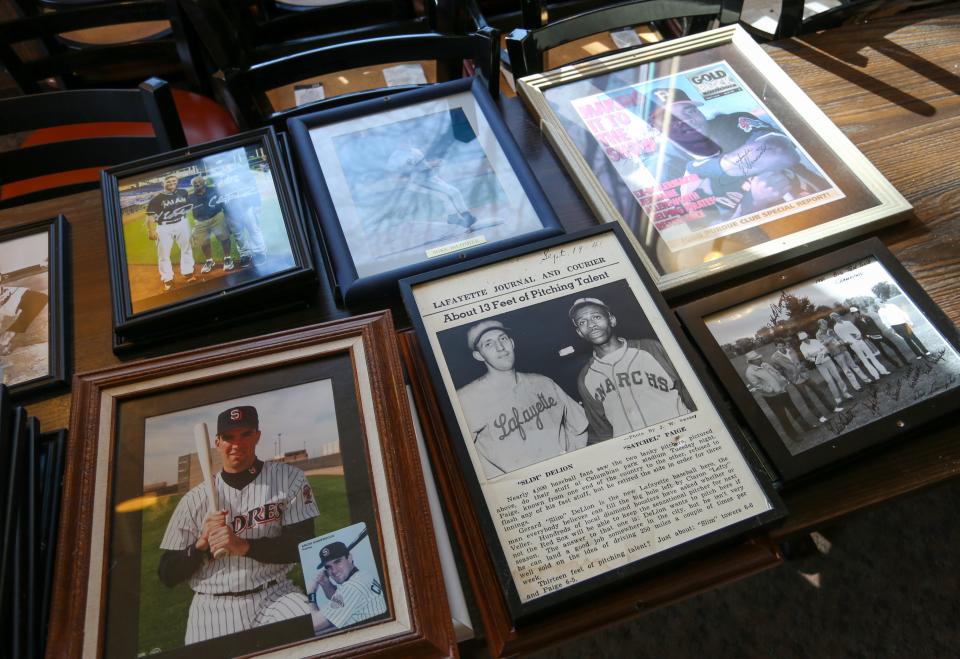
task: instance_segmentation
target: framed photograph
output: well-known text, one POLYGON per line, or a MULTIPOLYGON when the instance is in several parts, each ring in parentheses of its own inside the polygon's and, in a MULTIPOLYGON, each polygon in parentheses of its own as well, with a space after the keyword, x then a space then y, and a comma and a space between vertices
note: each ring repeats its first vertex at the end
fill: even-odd
POLYGON ((0 231, 0 383, 5 384, 15 400, 30 399, 68 389, 70 375, 70 349, 68 337, 68 278, 66 270, 68 254, 67 239, 68 224, 63 216, 0 231))
POLYGON ((292 193, 286 165, 272 128, 266 128, 104 170, 102 183, 113 293, 115 350, 212 327, 225 313, 236 319, 304 301, 306 289, 315 282, 314 259, 306 239, 304 223, 292 193))
POLYGON ((878 238, 873 238, 680 308, 679 315, 734 400, 759 442, 785 480, 793 479, 870 447, 906 434, 924 422, 960 407, 960 345, 956 328, 878 238))
POLYGON ((907 201, 743 29, 735 25, 597 59, 520 80, 519 91, 600 221, 621 223, 631 237, 648 271, 663 294, 671 296, 757 268, 775 259, 803 253, 904 218, 911 208, 907 201))
POLYGON ((778 518, 783 512, 767 478, 754 473, 750 454, 697 370, 697 361, 618 225, 608 225, 404 280, 400 287, 423 349, 455 451, 498 574, 502 594, 515 621, 522 621, 559 604, 594 595, 597 590, 778 518))
POLYGON ((69 447, 63 518, 72 522, 59 539, 50 646, 56 656, 232 657, 237 656, 449 656, 455 643, 443 587, 418 457, 390 316, 379 314, 300 329, 82 375, 72 411, 78 437, 69 447))
POLYGON ((556 216, 482 82, 469 78, 290 119, 288 124, 307 191, 316 206, 340 293, 347 304, 363 297, 394 294, 397 279, 562 232, 556 216))

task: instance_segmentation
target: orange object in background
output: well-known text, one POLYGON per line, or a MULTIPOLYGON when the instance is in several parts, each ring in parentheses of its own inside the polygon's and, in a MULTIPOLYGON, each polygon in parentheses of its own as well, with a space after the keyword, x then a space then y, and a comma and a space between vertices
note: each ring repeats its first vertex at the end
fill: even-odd
MULTIPOLYGON (((195 93, 174 89, 172 93, 188 145, 193 146, 239 133, 238 126, 226 109, 209 98, 195 93)), ((23 147, 87 138, 118 136, 148 136, 154 134, 152 126, 145 122, 105 122, 66 125, 32 131, 22 142, 23 147)), ((4 200, 46 189, 69 185, 99 181, 101 167, 92 167, 14 182, 0 187, 0 199, 4 200)))

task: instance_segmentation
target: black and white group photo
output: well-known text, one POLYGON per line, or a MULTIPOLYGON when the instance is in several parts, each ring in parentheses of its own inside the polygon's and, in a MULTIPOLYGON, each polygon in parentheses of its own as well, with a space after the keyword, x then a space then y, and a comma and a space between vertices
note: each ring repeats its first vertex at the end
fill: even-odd
POLYGON ((794 455, 960 385, 960 358, 877 260, 871 260, 742 304, 705 318, 705 323, 790 453, 794 455))
POLYGON ((572 451, 679 417, 696 409, 688 391, 626 282, 621 280, 498 315, 492 315, 437 334, 467 425, 464 435, 470 441, 487 480, 572 451))

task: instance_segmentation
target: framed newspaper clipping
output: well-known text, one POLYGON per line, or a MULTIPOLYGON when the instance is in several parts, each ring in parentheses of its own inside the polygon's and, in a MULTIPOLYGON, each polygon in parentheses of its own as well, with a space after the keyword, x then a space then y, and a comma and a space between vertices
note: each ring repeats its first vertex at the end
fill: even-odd
POLYGON ((514 621, 522 621, 546 610, 778 518, 783 512, 767 478, 754 472, 750 454, 697 371, 696 360, 619 226, 612 224, 400 281, 401 289, 419 339, 474 512, 484 533, 503 597, 514 621))
POLYGON ((75 439, 68 452, 61 525, 49 641, 51 657, 106 657, 367 656, 452 656, 456 644, 444 588, 416 442, 390 316, 381 312, 79 375, 71 409, 75 439))
POLYGON ((794 479, 885 441, 905 436, 924 422, 960 408, 960 342, 956 328, 878 238, 873 238, 679 308, 679 315, 784 480, 794 479))
POLYGON ((518 90, 599 219, 624 225, 661 292, 670 296, 759 267, 779 257, 803 253, 904 218, 911 206, 867 159, 741 27, 731 26, 616 54, 520 80, 518 90))
POLYGON ((467 78, 294 118, 288 122, 298 161, 305 178, 305 187, 316 208, 339 292, 347 305, 364 298, 395 295, 397 279, 557 234, 562 230, 552 208, 480 78, 467 78))

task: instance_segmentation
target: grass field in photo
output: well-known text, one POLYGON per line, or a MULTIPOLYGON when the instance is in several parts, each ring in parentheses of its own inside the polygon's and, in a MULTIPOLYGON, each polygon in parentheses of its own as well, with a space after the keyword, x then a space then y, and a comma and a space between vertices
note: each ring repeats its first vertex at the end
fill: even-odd
MULTIPOLYGON (((162 584, 156 573, 163 550, 159 546, 169 521, 182 494, 159 498, 156 504, 143 511, 140 575, 140 595, 138 641, 138 654, 149 654, 181 647, 184 643, 188 613, 193 593, 186 581, 170 589, 162 584)), ((315 475, 308 477, 320 514, 315 520, 313 535, 317 536, 350 525, 349 510, 344 475, 315 475)), ((302 570, 298 563, 287 576, 300 587, 304 587, 302 570)))

